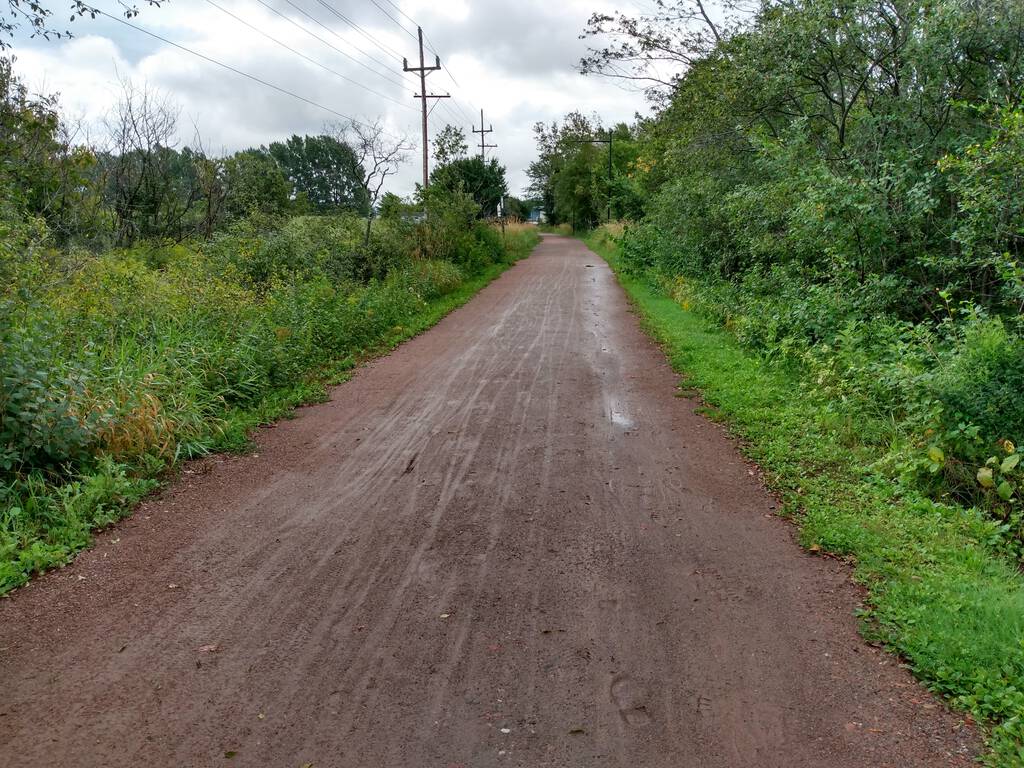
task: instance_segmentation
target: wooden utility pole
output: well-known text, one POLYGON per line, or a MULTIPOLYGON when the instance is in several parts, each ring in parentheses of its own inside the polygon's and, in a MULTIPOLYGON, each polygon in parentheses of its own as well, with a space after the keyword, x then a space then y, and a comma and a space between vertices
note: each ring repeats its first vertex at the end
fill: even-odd
POLYGON ((433 99, 450 98, 450 94, 428 94, 426 88, 426 76, 431 72, 442 69, 439 56, 435 56, 435 66, 425 66, 423 34, 422 28, 418 27, 419 59, 419 67, 409 67, 407 58, 403 58, 403 71, 418 73, 421 87, 419 94, 415 94, 414 98, 421 98, 422 114, 422 144, 423 166, 423 186, 425 190, 429 185, 429 154, 428 131, 428 118, 427 99, 433 99))
POLYGON ((482 108, 480 112, 481 122, 481 127, 479 130, 474 127, 472 129, 473 133, 480 133, 480 157, 481 161, 485 161, 485 150, 488 148, 496 148, 497 144, 486 144, 486 134, 493 132, 493 126, 492 125, 485 129, 484 126, 484 114, 482 108))

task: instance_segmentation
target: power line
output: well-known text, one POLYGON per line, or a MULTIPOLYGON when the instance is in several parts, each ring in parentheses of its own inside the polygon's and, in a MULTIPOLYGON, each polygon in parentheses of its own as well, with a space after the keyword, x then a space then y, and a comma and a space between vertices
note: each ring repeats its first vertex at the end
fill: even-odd
MULTIPOLYGON (((191 54, 208 62, 246 78, 278 92, 289 96, 341 118, 368 128, 372 126, 286 89, 268 82, 256 76, 243 71, 159 35, 136 25, 118 16, 111 15, 100 9, 93 9, 96 13, 126 26, 164 43, 191 54)), ((392 134, 388 133, 393 138, 399 138, 392 134)))
POLYGON ((412 109, 412 107, 365 85, 356 80, 334 70, 304 54, 256 27, 218 4, 212 0, 205 0, 211 5, 250 29, 289 51, 320 68, 377 96, 404 108, 412 109))
POLYGON ((381 42, 371 35, 359 25, 341 13, 332 5, 324 0, 317 0, 318 3, 326 8, 333 14, 358 31, 364 37, 372 42, 384 51, 389 52, 397 57, 401 57, 401 54, 385 44, 381 42))
MULTIPOLYGON (((347 52, 337 47, 301 25, 263 0, 255 0, 260 4, 278 16, 333 50, 351 60, 368 71, 400 87, 407 87, 407 82, 393 78, 374 69, 359 59, 347 52)), ((284 0, 290 5, 312 21, 344 42, 348 43, 335 32, 289 0, 284 0)), ((356 47, 360 53, 367 54, 356 47)))
MULTIPOLYGON (((371 0, 372 3, 388 18, 414 39, 416 39, 416 34, 415 34, 404 26, 400 21, 393 16, 376 0, 371 0)), ((399 12, 401 13, 401 9, 399 8, 399 12)))
MULTIPOLYGON (((385 0, 388 4, 394 8, 400 15, 404 17, 415 26, 418 28, 420 25, 400 8, 401 7, 391 0, 385 0)), ((438 55, 431 45, 430 47, 428 40, 428 49, 436 55, 438 55)))
POLYGON ((459 100, 454 98, 452 100, 454 104, 461 114, 463 119, 472 122, 473 118, 464 110, 459 100))
MULTIPOLYGON (((457 87, 461 87, 457 81, 447 68, 444 70, 453 81, 457 87)), ((434 47, 432 43, 429 39, 429 37, 426 37, 430 49, 433 53, 435 51, 434 47)))

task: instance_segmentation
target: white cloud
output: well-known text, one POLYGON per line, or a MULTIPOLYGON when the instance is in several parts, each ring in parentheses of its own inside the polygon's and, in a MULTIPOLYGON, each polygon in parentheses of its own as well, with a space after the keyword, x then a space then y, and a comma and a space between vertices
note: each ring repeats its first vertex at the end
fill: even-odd
MULTIPOLYGON (((531 128, 536 121, 551 122, 573 109, 600 114, 608 123, 629 119, 646 105, 641 94, 623 91, 607 81, 578 75, 573 68, 587 45, 578 38, 591 11, 604 10, 602 0, 521 0, 517 2, 401 2, 402 11, 419 21, 458 85, 444 72, 428 77, 429 90, 452 93, 455 103, 439 103, 431 117, 431 134, 449 121, 462 126, 472 142, 471 121, 478 121, 480 107, 496 131, 487 138, 498 145, 495 156, 507 167, 511 191, 518 194, 526 184, 525 169, 536 153, 531 128)), ((378 92, 373 94, 304 60, 202 0, 175 0, 159 8, 146 8, 133 23, 173 41, 344 114, 363 119, 383 118, 388 129, 420 141, 418 102, 411 98, 419 80, 401 73, 400 53, 413 61, 416 50, 413 38, 370 3, 334 0, 290 0, 329 28, 318 27, 285 0, 267 0, 268 4, 331 44, 327 46, 253 0, 213 0, 235 15, 319 63, 378 92), (360 26, 365 35, 329 12, 327 4, 360 26), (349 53, 365 67, 331 49, 330 45, 349 53)), ((18 41, 16 70, 36 91, 59 92, 66 111, 96 126, 118 97, 118 76, 168 92, 181 106, 180 141, 191 142, 195 124, 207 149, 231 151, 270 142, 294 133, 316 133, 335 116, 234 74, 113 21, 102 19, 74 22, 80 37, 65 41, 18 41)), ((407 195, 421 174, 417 155, 395 180, 393 190, 407 195)), ((383 0, 379 2, 390 15, 412 26, 383 0)))

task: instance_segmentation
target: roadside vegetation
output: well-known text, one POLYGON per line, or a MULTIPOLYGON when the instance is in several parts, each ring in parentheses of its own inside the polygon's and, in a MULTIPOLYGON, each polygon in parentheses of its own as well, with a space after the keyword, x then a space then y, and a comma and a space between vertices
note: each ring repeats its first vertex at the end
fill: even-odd
MULTIPOLYGON (((152 93, 126 86, 124 101, 111 120, 116 146, 102 150, 73 143, 52 99, 30 95, 0 63, 0 350, 0 593, 22 584, 33 574, 64 562, 90 541, 91 532, 123 516, 179 462, 214 451, 245 449, 250 428, 279 417, 297 404, 323 398, 326 386, 362 360, 426 328, 531 249, 537 237, 532 227, 509 225, 502 230, 484 220, 481 204, 449 170, 447 182, 408 201, 380 193, 382 180, 401 162, 406 146, 372 125, 355 125, 214 159, 192 149, 173 150, 176 110, 152 93)), ((504 170, 494 164, 492 184, 504 189, 504 170)))
POLYGON ((586 32, 615 32, 615 45, 595 51, 581 63, 584 71, 649 83, 655 114, 632 125, 603 128, 599 118, 571 113, 559 124, 537 127, 539 157, 530 174, 552 224, 588 229, 609 215, 629 223, 600 229, 589 241, 608 257, 675 365, 706 398, 712 415, 731 423, 801 525, 806 546, 852 560, 869 591, 864 632, 901 655, 922 680, 989 728, 992 764, 1024 765, 1024 601, 1020 573, 1024 549, 1024 467, 1018 449, 1024 437, 1024 7, 1015 2, 967 3, 765 1, 754 11, 706 19, 695 1, 676 0, 651 17, 595 15, 586 32), (608 145, 589 140, 613 138, 612 179, 608 179, 608 145), (677 64, 678 77, 663 76, 665 60, 677 64))

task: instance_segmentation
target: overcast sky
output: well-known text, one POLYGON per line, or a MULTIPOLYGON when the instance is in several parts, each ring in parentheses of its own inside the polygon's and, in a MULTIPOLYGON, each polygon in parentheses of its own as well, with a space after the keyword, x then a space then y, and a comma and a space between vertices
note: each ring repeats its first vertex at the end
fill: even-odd
MULTIPOLYGON (((525 169, 534 156, 533 123, 558 119, 571 109, 597 113, 607 122, 632 119, 635 112, 646 110, 643 96, 601 78, 579 75, 575 67, 587 44, 578 38, 590 13, 617 5, 603 0, 393 0, 324 0, 239 0, 171 0, 159 8, 143 7, 134 24, 345 115, 365 120, 381 117, 391 133, 408 135, 419 147, 420 121, 412 75, 403 75, 399 53, 413 59, 417 51, 412 18, 420 24, 448 70, 428 77, 428 89, 455 97, 438 103, 430 117, 431 135, 449 122, 463 127, 468 135, 482 108, 494 131, 487 139, 499 145, 495 156, 507 167, 510 191, 518 196, 526 184, 525 169), (268 39, 210 3, 217 4, 254 27, 351 80, 344 80, 268 39), (336 13, 354 22, 361 31, 342 20, 336 13), (293 20, 294 24, 273 13, 271 8, 293 20)), ((180 142, 189 143, 197 128, 208 151, 232 151, 297 134, 320 133, 325 122, 339 119, 330 113, 274 91, 103 17, 80 19, 69 25, 77 36, 69 41, 15 39, 16 70, 33 90, 59 94, 65 112, 95 125, 119 96, 119 76, 166 91, 181 107, 180 142)), ((409 194, 422 173, 419 155, 415 153, 390 188, 399 194, 409 194)), ((118 15, 114 0, 97 0, 97 7, 118 15)), ((57 9, 55 27, 67 18, 57 9)))

